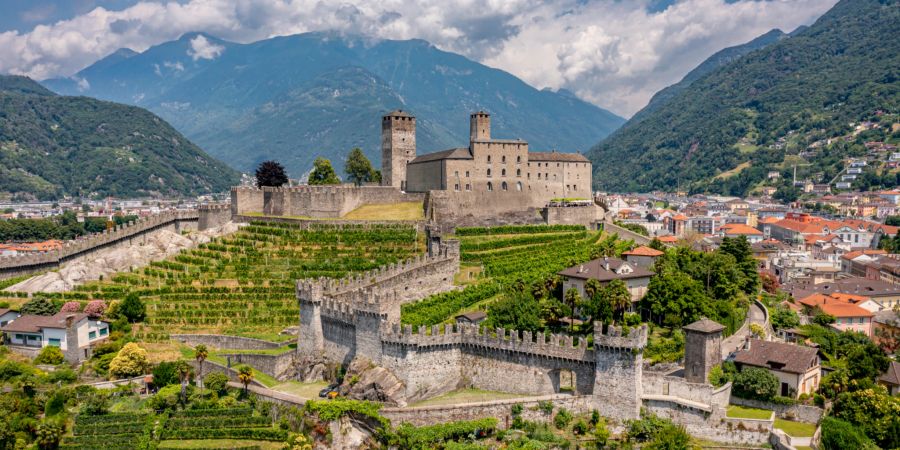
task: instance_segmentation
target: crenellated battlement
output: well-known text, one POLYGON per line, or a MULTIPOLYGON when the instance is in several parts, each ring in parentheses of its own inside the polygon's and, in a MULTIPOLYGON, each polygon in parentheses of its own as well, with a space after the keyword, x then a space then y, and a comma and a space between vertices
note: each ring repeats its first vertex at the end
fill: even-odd
POLYGON ((199 210, 178 210, 174 211, 165 211, 158 214, 140 218, 136 221, 123 224, 99 233, 95 233, 79 239, 65 242, 61 249, 43 253, 0 257, 0 269, 9 269, 57 265, 64 261, 99 247, 105 246, 121 240, 129 238, 163 226, 183 221, 196 221, 199 217, 199 210))
POLYGON ((594 357, 593 350, 589 349, 583 336, 576 339, 571 336, 559 334, 534 334, 529 331, 508 330, 501 328, 490 330, 473 325, 459 324, 427 328, 422 325, 415 330, 409 325, 393 324, 391 329, 381 337, 387 343, 420 348, 453 345, 458 346, 462 349, 489 349, 507 352, 512 352, 591 363, 594 357))
POLYGON ((641 350, 646 347, 648 334, 648 329, 646 324, 631 329, 627 335, 623 334, 622 327, 618 327, 610 325, 605 333, 602 332, 602 326, 599 322, 595 323, 594 346, 612 349, 624 349, 641 350))
POLYGON ((205 204, 199 205, 198 210, 202 212, 205 211, 217 212, 218 211, 230 211, 231 207, 230 203, 211 203, 209 204, 205 204))

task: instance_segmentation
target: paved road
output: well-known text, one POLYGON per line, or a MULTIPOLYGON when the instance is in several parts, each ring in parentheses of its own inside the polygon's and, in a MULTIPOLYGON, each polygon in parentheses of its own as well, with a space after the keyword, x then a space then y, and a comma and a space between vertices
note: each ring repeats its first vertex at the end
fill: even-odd
MULTIPOLYGON (((722 343, 722 358, 725 359, 728 355, 741 347, 750 333, 749 326, 739 329, 736 333, 724 339, 722 343)), ((765 314, 761 307, 754 302, 752 302, 748 311, 748 315, 751 323, 755 323, 764 326, 765 324, 765 314)))

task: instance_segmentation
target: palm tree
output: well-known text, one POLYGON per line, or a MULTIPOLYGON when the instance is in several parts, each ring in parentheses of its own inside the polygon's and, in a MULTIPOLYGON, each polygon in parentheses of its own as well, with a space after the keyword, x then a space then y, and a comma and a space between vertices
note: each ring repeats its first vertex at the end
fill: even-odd
POLYGON ((208 351, 206 345, 200 344, 195 347, 195 358, 198 362, 199 366, 198 371, 198 379, 202 391, 203 366, 203 362, 208 356, 208 351))
POLYGON ((622 317, 624 311, 631 303, 631 295, 627 287, 623 281, 617 279, 611 281, 608 285, 606 290, 610 304, 614 312, 615 312, 614 317, 622 317))
POLYGON ((253 371, 249 366, 245 365, 241 365, 238 369, 238 378, 244 386, 244 392, 246 396, 248 392, 248 385, 252 382, 253 378, 253 371))
POLYGON ((190 377, 190 373, 191 369, 188 363, 184 361, 178 361, 176 369, 179 375, 181 387, 180 395, 182 403, 185 404, 187 400, 186 397, 186 388, 190 377))
POLYGON ((565 293, 564 298, 565 302, 570 309, 570 332, 572 331, 574 323, 574 313, 575 309, 580 302, 581 304, 581 296, 575 287, 568 289, 565 293))

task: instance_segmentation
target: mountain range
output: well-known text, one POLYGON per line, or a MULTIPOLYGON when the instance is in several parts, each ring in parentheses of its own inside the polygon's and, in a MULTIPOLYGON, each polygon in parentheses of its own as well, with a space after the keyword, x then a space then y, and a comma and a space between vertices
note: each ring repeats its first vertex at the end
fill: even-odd
POLYGON ((262 160, 275 159, 283 163, 293 178, 310 169, 316 156, 329 157, 340 172, 343 160, 352 148, 360 147, 376 166, 380 161, 380 116, 393 109, 404 109, 417 116, 417 141, 419 154, 462 145, 468 141, 469 113, 484 109, 493 115, 493 136, 526 139, 534 150, 583 151, 626 121, 565 91, 537 90, 509 73, 479 64, 462 56, 439 50, 424 40, 376 40, 326 33, 310 33, 269 39, 247 44, 231 43, 206 34, 192 33, 137 53, 123 48, 68 78, 45 80, 44 85, 59 93, 88 96, 138 105, 158 114, 212 155, 243 171, 251 171, 262 160))
POLYGON ((0 197, 11 197, 22 200, 37 199, 57 199, 67 195, 132 197, 190 195, 224 191, 239 180, 239 174, 221 162, 214 160, 157 116, 141 108, 83 97, 59 96, 27 77, 0 75, 0 197))
POLYGON ((645 191, 657 189, 719 192, 734 195, 743 195, 765 178, 768 171, 784 169, 787 156, 794 158, 813 141, 845 135, 853 131, 852 124, 900 113, 900 40, 894 38, 900 18, 900 6, 896 0, 841 0, 810 27, 798 30, 789 36, 773 31, 744 46, 724 50, 686 76, 681 82, 658 93, 648 105, 619 129, 590 150, 587 155, 594 163, 594 184, 597 189, 620 191, 645 191), (783 143, 789 138, 799 141, 794 148, 783 143))

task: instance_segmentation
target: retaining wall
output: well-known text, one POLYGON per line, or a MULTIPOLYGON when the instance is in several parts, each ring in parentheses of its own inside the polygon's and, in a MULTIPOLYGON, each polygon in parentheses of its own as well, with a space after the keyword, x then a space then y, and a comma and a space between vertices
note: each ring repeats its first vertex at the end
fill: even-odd
POLYGON ((647 245, 653 240, 650 237, 639 234, 627 229, 614 224, 612 222, 604 221, 603 226, 605 231, 611 234, 616 233, 620 238, 628 240, 628 239, 632 240, 639 245, 647 245))
POLYGON ((772 410, 780 418, 808 423, 818 423, 824 414, 824 409, 814 406, 795 404, 797 405, 784 405, 756 400, 747 399, 731 396, 730 401, 732 404, 750 407, 772 410))
POLYGON ((212 334, 172 334, 169 338, 191 346, 202 345, 218 349, 249 350, 259 350, 276 349, 285 346, 285 344, 250 338, 236 336, 212 334))
POLYGON ((296 352, 291 351, 278 355, 235 353, 222 353, 219 355, 230 359, 232 365, 247 364, 262 372, 271 376, 281 381, 283 381, 290 372, 293 366, 296 352))
POLYGON ((424 202, 425 194, 405 193, 394 187, 388 186, 357 186, 350 184, 341 185, 285 187, 234 187, 231 191, 231 207, 232 215, 261 214, 268 216, 279 216, 321 218, 339 218, 364 205, 373 204, 391 204, 403 202, 424 202))

